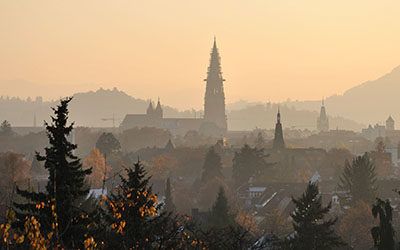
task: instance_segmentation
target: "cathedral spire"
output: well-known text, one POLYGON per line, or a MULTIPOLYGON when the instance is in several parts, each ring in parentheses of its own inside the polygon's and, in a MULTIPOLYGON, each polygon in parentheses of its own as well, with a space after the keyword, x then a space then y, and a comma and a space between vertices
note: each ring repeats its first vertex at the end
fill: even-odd
POLYGON ((225 98, 223 84, 224 80, 222 76, 221 67, 221 60, 217 46, 216 42, 216 38, 214 37, 213 47, 212 48, 210 58, 210 63, 208 69, 206 81, 206 88, 204 108, 204 118, 206 122, 214 123, 216 125, 220 128, 225 131, 227 130, 227 125, 225 109, 225 98))

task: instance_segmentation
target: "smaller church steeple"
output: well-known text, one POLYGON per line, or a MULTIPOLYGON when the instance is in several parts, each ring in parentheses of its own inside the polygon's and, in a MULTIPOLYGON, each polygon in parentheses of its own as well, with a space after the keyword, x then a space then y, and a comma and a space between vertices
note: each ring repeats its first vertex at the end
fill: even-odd
POLYGON ((161 106, 160 99, 159 97, 158 100, 157 105, 155 109, 155 114, 158 118, 162 118, 163 116, 163 110, 161 106))
POLYGON ((275 128, 275 133, 273 143, 273 149, 278 150, 284 149, 285 147, 285 145, 283 137, 283 132, 282 128, 281 119, 280 109, 278 106, 277 120, 275 128))
POLYGON ((320 114, 317 120, 317 130, 320 132, 325 132, 329 131, 329 121, 328 117, 326 113, 325 102, 324 104, 324 99, 322 99, 321 107, 320 111, 320 114))
POLYGON ((155 110, 154 109, 153 103, 151 99, 150 101, 146 112, 147 115, 153 115, 155 110))

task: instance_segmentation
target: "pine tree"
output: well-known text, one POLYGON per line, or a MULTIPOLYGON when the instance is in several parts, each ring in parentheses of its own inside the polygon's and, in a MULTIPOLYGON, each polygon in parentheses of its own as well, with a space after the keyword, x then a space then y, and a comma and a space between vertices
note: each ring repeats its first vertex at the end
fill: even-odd
POLYGON ((165 211, 172 213, 176 211, 176 208, 174 203, 173 200, 171 187, 170 178, 167 178, 165 192, 165 208, 164 206, 165 211))
POLYGON ((213 227, 219 228, 223 228, 229 226, 233 224, 233 217, 230 213, 229 208, 228 201, 226 197, 224 189, 220 187, 216 200, 211 210, 210 219, 210 225, 213 227))
POLYGON ((159 208, 157 205, 157 196, 152 193, 152 189, 149 185, 149 177, 146 177, 146 172, 140 161, 134 164, 134 168, 127 168, 126 171, 127 178, 120 176, 122 183, 117 194, 111 194, 106 203, 107 207, 107 211, 109 215, 107 224, 111 224, 113 235, 108 243, 110 248, 119 249, 146 249, 150 248, 152 242, 156 241, 157 235, 154 234, 154 225, 153 220, 158 213, 159 208))
POLYGON ((380 250, 394 250, 395 248, 394 236, 395 232, 393 228, 392 223, 393 210, 389 201, 389 200, 384 201, 378 198, 372 208, 372 213, 375 219, 379 216, 379 226, 376 226, 371 229, 371 233, 374 240, 374 245, 380 250))
POLYGON ((56 241, 68 247, 77 247, 83 243, 84 231, 86 228, 86 222, 82 219, 86 217, 78 207, 80 202, 87 196, 89 189, 85 182, 85 178, 91 173, 91 169, 82 170, 81 160, 72 153, 78 146, 71 143, 68 139, 73 129, 73 123, 67 126, 68 120, 68 105, 72 98, 61 99, 60 105, 53 109, 54 113, 51 124, 45 123, 50 146, 45 148, 45 155, 36 154, 36 157, 39 162, 44 162, 44 166, 47 170, 49 175, 45 193, 17 189, 17 193, 30 202, 23 204, 14 204, 22 221, 26 215, 33 215, 37 216, 45 231, 52 231, 51 225, 54 223, 53 209, 56 214, 57 218, 56 222, 58 226, 57 230, 56 241), (46 206, 38 211, 38 204, 42 204, 46 206))
POLYGON ((345 162, 345 166, 344 171, 341 177, 339 186, 343 189, 349 191, 352 197, 352 202, 355 203, 361 200, 367 202, 372 202, 375 198, 377 189, 375 168, 373 164, 370 159, 369 154, 365 153, 363 156, 359 156, 354 159, 351 165, 348 161, 345 162))
POLYGON ((203 183, 208 181, 216 177, 223 178, 221 157, 216 153, 214 147, 211 147, 207 153, 205 159, 205 161, 203 167, 202 179, 201 179, 203 183))
POLYGON ((235 152, 233 160, 233 176, 235 183, 237 187, 248 181, 250 177, 259 175, 267 167, 273 165, 266 162, 265 159, 268 155, 265 154, 263 148, 259 149, 255 147, 253 148, 246 144, 238 151, 240 152, 235 152))
POLYGON ((293 239, 290 240, 290 245, 292 249, 310 250, 325 249, 331 249, 334 247, 343 245, 341 238, 335 234, 333 227, 337 220, 337 219, 324 220, 324 216, 328 213, 331 207, 331 204, 325 207, 322 206, 322 199, 317 184, 309 182, 309 183, 305 192, 299 199, 292 199, 296 207, 295 210, 291 216, 293 220, 293 227, 295 231, 293 239))

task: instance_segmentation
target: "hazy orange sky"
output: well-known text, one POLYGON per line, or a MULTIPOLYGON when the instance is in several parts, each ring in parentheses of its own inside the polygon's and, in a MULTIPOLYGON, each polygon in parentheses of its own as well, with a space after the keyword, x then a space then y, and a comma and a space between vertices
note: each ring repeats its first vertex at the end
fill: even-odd
POLYGON ((280 101, 288 99, 319 99, 345 90, 364 81, 374 79, 388 72, 400 63, 400 0, 246 0, 206 0, 196 1, 160 0, 156 1, 116 0, 22 0, 0 0, 0 95, 43 96, 47 98, 54 98, 80 91, 117 87, 136 97, 147 99, 160 97, 164 103, 183 109, 194 107, 201 108, 203 103, 204 83, 213 36, 216 35, 221 54, 227 103, 242 99, 257 101, 280 101), (33 83, 17 84, 6 84, 11 80, 16 83, 22 80, 33 83))

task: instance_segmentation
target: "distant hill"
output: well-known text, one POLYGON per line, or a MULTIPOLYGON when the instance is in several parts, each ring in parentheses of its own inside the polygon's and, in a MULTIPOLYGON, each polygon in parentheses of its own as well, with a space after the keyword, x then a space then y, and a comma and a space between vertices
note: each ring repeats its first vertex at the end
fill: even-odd
MULTIPOLYGON (((389 73, 375 80, 365 82, 348 90, 342 95, 335 95, 327 98, 325 102, 328 114, 337 115, 361 122, 365 124, 372 124, 379 123, 383 124, 390 114, 396 120, 400 123, 400 66, 395 68, 389 73)), ((320 101, 297 101, 295 102, 286 102, 287 106, 292 106, 298 109, 302 109, 316 111, 320 109, 320 101)))
MULTIPOLYGON (((128 95, 124 92, 115 88, 111 90, 107 89, 100 89, 96 91, 92 91, 81 93, 77 93, 73 95, 73 100, 70 107, 70 116, 71 120, 76 121, 76 125, 81 126, 106 127, 112 126, 112 120, 104 121, 101 119, 115 117, 117 126, 127 113, 145 113, 149 102, 148 100, 137 99, 128 95)), ((44 101, 40 98, 23 100, 15 97, 0 97, 0 120, 9 120, 15 126, 32 126, 35 114, 38 127, 42 125, 44 120, 48 121, 51 113, 51 107, 57 106, 58 101, 44 101)), ((193 117, 195 114, 190 111, 179 112, 178 110, 167 106, 163 106, 165 117, 193 117)))
MULTIPOLYGON (((148 106, 149 100, 137 99, 115 88, 113 89, 100 89, 96 91, 77 93, 73 95, 73 100, 70 107, 70 118, 75 122, 77 126, 102 127, 112 127, 112 119, 113 115, 115 119, 115 125, 119 127, 119 124, 126 114, 131 113, 145 113, 148 106), (104 118, 109 120, 104 122, 104 118)), ((37 126, 41 126, 44 120, 48 121, 51 114, 51 108, 58 104, 58 101, 44 101, 40 98, 23 100, 18 98, 0 97, 0 121, 5 120, 9 120, 13 126, 33 126, 35 115, 37 126)), ((244 102, 240 105, 237 105, 235 109, 228 110, 227 115, 230 130, 251 130, 257 127, 262 128, 273 128, 275 123, 277 106, 272 104, 268 109, 265 105, 253 103, 244 102)), ((318 112, 313 111, 299 110, 289 106, 281 105, 281 109, 283 117, 284 127, 294 127, 300 129, 315 129, 315 124, 318 112)), ((351 120, 336 117, 338 118, 331 118, 331 128, 341 128, 358 130, 363 126, 351 120)), ((165 117, 199 117, 199 113, 192 110, 184 111, 180 111, 168 106, 163 106, 165 117)))

